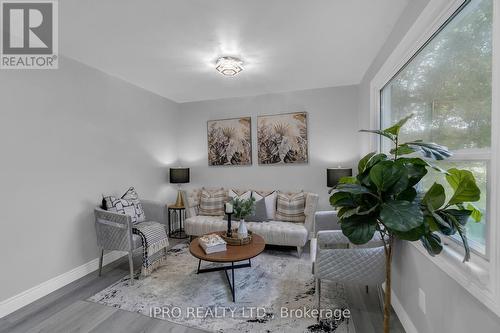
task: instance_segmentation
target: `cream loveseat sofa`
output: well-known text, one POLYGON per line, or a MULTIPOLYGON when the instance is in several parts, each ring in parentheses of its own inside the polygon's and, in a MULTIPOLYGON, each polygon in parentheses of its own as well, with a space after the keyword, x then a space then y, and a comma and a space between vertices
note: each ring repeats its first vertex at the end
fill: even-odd
MULTIPOLYGON (((304 246, 312 235, 314 227, 314 219, 318 201, 318 195, 313 193, 306 193, 305 210, 304 208, 305 219, 304 223, 279 221, 272 221, 258 222, 246 221, 248 229, 264 238, 266 244, 288 246, 293 246, 297 248, 297 252, 300 258, 304 246)), ((184 192, 184 200, 186 207, 186 219, 184 223, 185 233, 190 236, 198 236, 217 231, 223 231, 227 229, 227 221, 223 219, 225 216, 208 216, 198 215, 198 211, 201 189, 192 189, 184 192)), ((237 228, 240 222, 233 220, 232 224, 233 228, 237 228)))

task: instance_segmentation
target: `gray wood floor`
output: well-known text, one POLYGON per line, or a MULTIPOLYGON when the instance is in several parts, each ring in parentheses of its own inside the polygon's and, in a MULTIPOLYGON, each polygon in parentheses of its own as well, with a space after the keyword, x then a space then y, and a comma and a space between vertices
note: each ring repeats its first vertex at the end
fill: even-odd
MULTIPOLYGON (((142 315, 86 301, 86 299, 128 274, 128 265, 126 260, 119 260, 104 268, 102 277, 98 277, 96 273, 92 273, 44 297, 5 317, 0 320, 0 332, 19 333, 33 333, 37 332, 58 333, 76 332, 83 333, 89 332, 96 333, 125 333, 146 332, 150 333, 165 332, 182 333, 186 332, 193 333, 202 331, 166 321, 152 318, 142 315)), ((347 296, 356 333, 371 333, 382 332, 382 314, 378 300, 377 292, 373 287, 367 295, 364 287, 348 287, 347 296)), ((391 333, 401 333, 405 332, 396 315, 393 312, 391 333)), ((134 259, 140 265, 140 255, 134 259)))

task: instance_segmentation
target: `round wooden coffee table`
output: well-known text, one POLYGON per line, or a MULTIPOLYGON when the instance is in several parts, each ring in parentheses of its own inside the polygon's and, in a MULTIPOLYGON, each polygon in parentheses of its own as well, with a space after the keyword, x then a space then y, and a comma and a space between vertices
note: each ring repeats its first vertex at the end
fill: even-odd
MULTIPOLYGON (((227 250, 223 252, 219 252, 211 254, 206 254, 200 245, 197 238, 192 241, 189 248, 191 254, 195 257, 199 259, 197 274, 224 270, 231 291, 233 303, 235 300, 235 295, 234 272, 235 269, 251 267, 251 259, 263 252, 265 247, 265 242, 263 238, 256 234, 252 234, 252 240, 249 244, 238 246, 227 245, 227 250), (227 265, 202 269, 201 264, 201 260, 209 262, 224 263, 227 265), (235 264, 235 263, 248 260, 248 263, 235 264), (231 280, 229 277, 227 270, 231 270, 231 280)), ((219 235, 225 232, 214 232, 219 235)))

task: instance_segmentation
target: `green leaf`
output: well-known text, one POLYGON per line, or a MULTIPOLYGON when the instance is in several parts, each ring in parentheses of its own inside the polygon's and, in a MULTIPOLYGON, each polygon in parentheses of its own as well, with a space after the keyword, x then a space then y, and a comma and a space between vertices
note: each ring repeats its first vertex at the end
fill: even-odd
POLYGON ((439 225, 433 217, 434 216, 427 215, 429 216, 424 216, 424 225, 431 231, 440 231, 439 225))
POLYGON ((468 202, 477 202, 480 198, 480 190, 477 186, 474 177, 470 171, 466 170, 461 170, 454 168, 448 170, 449 175, 445 175, 448 182, 455 191, 452 197, 447 204, 452 205, 468 202))
POLYGON ((461 182, 465 180, 474 180, 474 178, 471 172, 467 170, 461 170, 454 168, 452 168, 448 170, 448 176, 447 174, 446 178, 452 189, 456 191, 458 188, 461 182))
POLYGON ((341 219, 347 218, 351 216, 356 214, 359 208, 360 207, 354 208, 348 207, 344 207, 340 209, 337 215, 338 218, 341 219))
POLYGON ((407 121, 413 117, 414 115, 412 112, 411 114, 400 120, 397 123, 390 127, 383 130, 384 133, 386 133, 394 135, 394 136, 398 136, 399 134, 400 129, 405 125, 407 121))
POLYGON ((452 224, 454 230, 453 235, 457 230, 461 238, 465 252, 463 262, 470 261, 470 250, 466 233, 465 225, 469 216, 471 211, 463 209, 461 210, 452 209, 448 209, 441 212, 441 215, 446 218, 448 222, 452 224))
POLYGON ((455 221, 454 223, 453 218, 454 217, 447 215, 448 214, 441 212, 437 212, 439 213, 432 213, 431 215, 433 220, 437 225, 437 230, 432 230, 434 231, 438 231, 444 234, 445 235, 450 236, 456 233, 455 221))
POLYGON ((341 177, 338 182, 338 184, 356 184, 357 182, 357 178, 353 176, 348 176, 344 177, 341 177))
POLYGON ((405 201, 400 201, 392 200, 382 204, 382 208, 380 213, 380 217, 384 225, 389 229, 400 232, 405 232, 418 227, 423 224, 423 215, 418 204, 405 201))
POLYGON ((398 156, 411 154, 415 152, 416 150, 413 148, 412 148, 405 144, 401 144, 396 148, 391 149, 390 152, 393 155, 398 155, 398 156))
POLYGON ((428 233, 421 237, 421 241, 423 245, 431 256, 434 256, 440 253, 441 253, 443 247, 441 241, 440 237, 434 233, 428 233))
POLYGON ((387 155, 382 153, 379 154, 371 153, 367 155, 362 159, 360 161, 358 164, 358 173, 361 174, 368 170, 380 161, 387 160, 387 155))
POLYGON ((378 203, 372 206, 373 207, 368 207, 358 206, 357 209, 356 215, 368 215, 372 213, 378 209, 379 208, 379 204, 378 203))
POLYGON ((447 216, 451 215, 454 219, 453 222, 456 222, 461 225, 464 226, 466 225, 472 212, 471 210, 463 209, 447 209, 442 211, 441 210, 440 214, 444 214, 447 216))
POLYGON ((349 193, 353 195, 358 195, 362 194, 371 193, 371 191, 367 188, 361 185, 357 184, 338 184, 335 189, 334 192, 345 192, 349 193))
POLYGON ((404 232, 393 231, 393 234, 398 238, 402 240, 412 241, 416 241, 420 239, 423 235, 425 233, 425 229, 421 226, 416 228, 415 228, 408 231, 404 232))
POLYGON ((483 214, 482 213, 476 206, 471 203, 468 203, 467 208, 469 210, 472 212, 470 216, 475 222, 480 222, 482 219, 483 214))
POLYGON ((462 226, 458 226, 457 229, 462 240, 465 252, 463 261, 464 263, 470 260, 470 248, 469 246, 465 228, 462 226))
POLYGON ((350 241, 355 244, 364 244, 371 240, 376 230, 377 223, 375 218, 371 216, 362 216, 354 215, 349 217, 348 217, 341 220, 341 228, 344 235, 349 238, 350 241))
POLYGON ((431 211, 436 210, 440 208, 444 205, 446 198, 444 187, 440 184, 436 183, 434 183, 431 187, 426 193, 423 199, 423 201, 427 206, 431 208, 431 211))
POLYGON ((358 172, 359 174, 364 172, 366 168, 368 161, 376 154, 375 152, 371 152, 363 157, 358 163, 358 172))
POLYGON ((382 161, 372 167, 369 174, 371 182, 382 192, 386 191, 396 184, 400 179, 405 177, 405 169, 400 165, 396 164, 392 161, 382 161))
POLYGON ((396 196, 396 200, 399 200, 411 202, 414 201, 417 195, 417 192, 415 188, 413 187, 409 187, 407 188, 396 196))
POLYGON ((364 132, 377 134, 388 138, 392 141, 395 141, 396 137, 396 136, 390 133, 386 132, 385 132, 382 130, 361 130, 358 132, 364 132))
POLYGON ((429 167, 430 167, 436 171, 438 171, 440 173, 447 175, 448 173, 447 171, 436 165, 429 163, 427 163, 429 167))
POLYGON ((352 195, 348 193, 344 192, 336 192, 330 196, 330 204, 334 207, 349 207, 351 208, 356 206, 356 204, 352 195))
POLYGON ((398 158, 395 163, 403 166, 407 170, 408 174, 408 182, 410 186, 413 186, 420 182, 420 181, 427 173, 426 165, 428 167, 428 163, 419 158, 398 158))
POLYGON ((419 140, 415 141, 408 142, 401 144, 415 150, 415 152, 418 152, 424 155, 425 157, 430 158, 437 160, 442 160, 453 155, 449 152, 447 147, 443 146, 433 143, 426 143, 419 140))
POLYGON ((402 171, 397 182, 390 188, 388 192, 392 194, 398 194, 406 190, 409 187, 408 171, 406 168, 402 167, 402 171))

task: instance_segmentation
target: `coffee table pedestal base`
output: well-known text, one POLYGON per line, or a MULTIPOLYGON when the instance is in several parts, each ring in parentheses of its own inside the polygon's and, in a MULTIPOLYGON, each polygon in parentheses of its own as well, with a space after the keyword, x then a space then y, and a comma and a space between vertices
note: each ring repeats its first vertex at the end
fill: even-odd
POLYGON ((233 262, 229 265, 222 266, 202 269, 201 266, 201 259, 199 259, 198 269, 197 270, 197 274, 218 271, 224 271, 229 285, 232 296, 232 301, 235 302, 235 291, 234 274, 234 270, 237 269, 251 267, 251 259, 248 259, 248 263, 236 264, 233 262), (231 272, 231 280, 228 273, 228 272, 229 269, 231 272))

